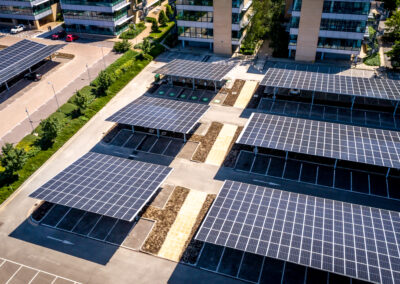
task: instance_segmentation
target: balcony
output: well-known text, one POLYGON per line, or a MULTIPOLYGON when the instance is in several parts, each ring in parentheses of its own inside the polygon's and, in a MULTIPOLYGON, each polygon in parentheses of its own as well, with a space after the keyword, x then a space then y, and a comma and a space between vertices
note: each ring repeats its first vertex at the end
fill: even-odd
POLYGON ((49 0, 40 0, 28 1, 10 0, 0 0, 0 6, 5 6, 24 7, 32 7, 37 6, 44 3, 51 1, 49 0))
POLYGON ((46 8, 33 12, 32 10, 28 9, 25 10, 27 11, 19 10, 14 10, 0 9, 0 17, 3 18, 17 19, 24 20, 38 20, 52 14, 52 12, 51 7, 46 7, 46 8))
POLYGON ((94 16, 78 15, 80 16, 66 15, 64 13, 64 20, 67 25, 83 25, 94 26, 111 27, 115 27, 122 24, 127 21, 131 19, 133 16, 129 16, 126 14, 121 14, 123 15, 117 17, 99 16, 94 16))
POLYGON ((130 3, 125 0, 120 0, 112 2, 96 2, 88 1, 66 0, 61 0, 61 8, 65 10, 89 11, 98 12, 112 13, 121 10, 121 9, 130 5, 130 3))

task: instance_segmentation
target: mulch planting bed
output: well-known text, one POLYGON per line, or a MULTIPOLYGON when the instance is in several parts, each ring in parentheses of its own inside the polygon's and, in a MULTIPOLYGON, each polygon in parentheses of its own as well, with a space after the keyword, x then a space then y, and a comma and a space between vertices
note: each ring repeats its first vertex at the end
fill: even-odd
POLYGON ((245 83, 245 81, 244 80, 236 79, 231 89, 222 88, 221 91, 222 92, 227 94, 227 96, 223 103, 224 106, 233 106, 235 103, 245 83))
POLYGON ((141 250, 148 253, 152 254, 157 255, 163 244, 167 235, 169 230, 174 222, 178 213, 184 202, 189 192, 189 189, 182 187, 177 186, 174 190, 166 205, 164 209, 156 208, 158 207, 149 206, 142 216, 144 218, 150 219, 156 222, 151 232, 142 246, 141 250))
POLYGON ((202 136, 196 135, 197 134, 192 135, 189 141, 196 142, 200 143, 197 149, 192 158, 192 160, 200 162, 205 162, 207 156, 216 140, 219 133, 223 126, 223 123, 213 122, 212 123, 207 132, 206 135, 202 136))
POLYGON ((197 217, 195 224, 192 229, 190 236, 186 244, 185 243, 186 248, 180 260, 186 263, 195 264, 203 244, 203 242, 198 241, 193 239, 193 238, 210 207, 217 195, 213 194, 208 194, 204 203, 197 217))

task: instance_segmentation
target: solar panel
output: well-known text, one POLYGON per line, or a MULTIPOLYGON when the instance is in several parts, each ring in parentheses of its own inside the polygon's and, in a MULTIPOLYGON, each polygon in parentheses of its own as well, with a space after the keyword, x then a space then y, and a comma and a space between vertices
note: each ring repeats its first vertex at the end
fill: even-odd
POLYGON ((399 255, 400 239, 400 213, 310 196, 232 181, 226 181, 203 222, 195 238, 201 241, 274 258, 352 277, 378 283, 400 283, 400 259, 399 255))
POLYGON ((54 53, 61 48, 65 46, 65 44, 51 45, 46 45, 31 41, 25 39, 11 46, 0 51, 0 84, 4 83, 9 80, 18 75, 22 72, 28 69, 54 53))
POLYGON ((191 129, 192 129, 207 110, 209 106, 202 104, 185 102, 151 97, 146 96, 142 96, 137 99, 120 110, 106 120, 109 121, 136 126, 144 127, 176 132, 183 133, 189 133, 191 129))
POLYGON ((176 59, 153 72, 165 75, 187 78, 203 80, 220 81, 225 77, 227 73, 231 71, 235 66, 234 64, 228 64, 214 63, 194 61, 186 60, 176 59))
POLYGON ((89 152, 68 167, 34 192, 30 196, 30 197, 82 210, 128 221, 132 221, 134 218, 152 197, 171 171, 172 169, 168 167, 111 156, 92 152, 89 152))
POLYGON ((289 117, 258 113, 253 113, 250 118, 245 128, 239 137, 236 143, 266 148, 270 148, 284 151, 301 153, 311 155, 325 157, 393 168, 400 168, 400 132, 347 125, 289 117))
POLYGON ((375 98, 396 101, 400 101, 400 81, 394 80, 357 77, 336 75, 325 73, 314 72, 276 68, 269 68, 261 82, 263 86, 303 90, 346 95, 375 98))

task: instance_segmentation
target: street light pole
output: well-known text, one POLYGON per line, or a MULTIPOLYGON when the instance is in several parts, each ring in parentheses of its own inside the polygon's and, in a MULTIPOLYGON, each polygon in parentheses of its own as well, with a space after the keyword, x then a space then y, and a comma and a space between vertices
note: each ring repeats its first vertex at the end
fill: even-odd
POLYGON ((52 86, 53 91, 55 99, 57 104, 58 110, 59 112, 60 107, 57 96, 56 95, 55 88, 54 90, 54 85, 50 82, 47 83, 52 86))
POLYGON ((88 64, 86 64, 87 71, 88 75, 89 83, 91 82, 91 79, 88 67, 88 64))
POLYGON ((28 119, 30 123, 32 129, 32 133, 34 130, 33 121, 32 121, 29 113, 26 107, 25 110, 27 114, 28 119))

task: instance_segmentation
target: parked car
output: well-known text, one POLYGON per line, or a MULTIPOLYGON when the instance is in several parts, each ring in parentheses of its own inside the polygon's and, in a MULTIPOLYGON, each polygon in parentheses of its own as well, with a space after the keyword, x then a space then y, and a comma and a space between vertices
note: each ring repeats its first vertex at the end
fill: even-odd
POLYGON ((52 40, 56 40, 65 38, 67 35, 66 31, 62 30, 63 31, 60 31, 52 35, 52 40))
POLYGON ((34 72, 31 72, 24 75, 25 80, 26 79, 34 81, 39 81, 42 77, 42 75, 38 73, 34 72))
POLYGON ((72 42, 78 40, 79 37, 77 35, 69 34, 66 36, 66 41, 68 42, 72 42))
POLYGON ((20 25, 17 25, 12 28, 11 27, 10 33, 12 34, 16 34, 21 32, 25 30, 26 29, 24 25, 22 24, 18 24, 20 25))

